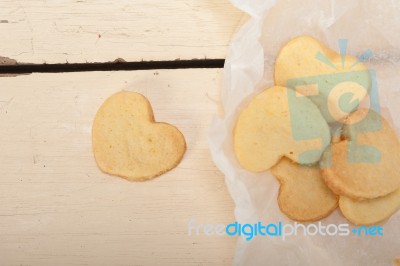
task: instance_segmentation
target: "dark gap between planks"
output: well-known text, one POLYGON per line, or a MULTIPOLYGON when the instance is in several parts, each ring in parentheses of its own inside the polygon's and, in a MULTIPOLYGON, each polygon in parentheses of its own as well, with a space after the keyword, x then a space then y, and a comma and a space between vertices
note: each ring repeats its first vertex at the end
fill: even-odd
POLYGON ((50 73, 73 72, 102 71, 116 71, 139 70, 171 69, 210 68, 223 68, 225 60, 223 59, 193 59, 191 60, 156 61, 121 62, 90 63, 43 64, 26 64, 4 65, 0 65, 0 74, 18 74, 41 73, 50 73))

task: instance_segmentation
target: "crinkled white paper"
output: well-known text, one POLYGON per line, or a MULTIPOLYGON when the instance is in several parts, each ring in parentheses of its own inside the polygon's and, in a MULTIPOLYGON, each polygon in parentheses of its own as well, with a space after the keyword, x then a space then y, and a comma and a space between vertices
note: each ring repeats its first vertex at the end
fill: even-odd
MULTIPOLYGON (((398 131, 400 123, 400 4, 397 0, 373 1, 358 1, 340 0, 334 1, 304 0, 300 1, 286 0, 232 0, 234 5, 249 14, 251 18, 240 30, 232 41, 226 60, 224 81, 221 93, 221 101, 225 112, 223 117, 218 117, 213 120, 210 131, 210 147, 215 164, 225 175, 227 185, 236 205, 235 212, 236 220, 241 223, 254 223, 258 221, 265 223, 293 223, 278 209, 277 198, 279 185, 275 178, 268 172, 256 174, 247 171, 240 167, 234 155, 232 144, 232 130, 241 107, 252 97, 267 87, 273 85, 273 71, 275 58, 281 46, 294 37, 305 34, 313 36, 338 52, 338 39, 348 39, 348 54, 359 55, 370 48, 374 56, 365 64, 376 72, 382 115, 391 120, 398 131)), ((249 241, 239 237, 234 261, 236 265, 393 265, 393 259, 400 256, 400 211, 387 221, 381 224, 384 228, 384 236, 320 236, 306 237, 302 235, 290 237, 284 240, 278 237, 258 236, 249 241)), ((349 223, 337 210, 321 222, 325 224, 334 223, 349 223)))

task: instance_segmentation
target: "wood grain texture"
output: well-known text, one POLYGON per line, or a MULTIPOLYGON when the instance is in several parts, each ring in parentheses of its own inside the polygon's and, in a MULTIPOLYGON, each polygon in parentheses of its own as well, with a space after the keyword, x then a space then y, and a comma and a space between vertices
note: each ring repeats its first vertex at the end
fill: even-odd
POLYGON ((0 44, 1 56, 13 58, 20 62, 35 63, 76 63, 113 61, 118 58, 122 58, 127 61, 154 60, 167 60, 201 58, 225 58, 228 44, 239 23, 243 20, 244 14, 233 7, 229 0, 178 0, 174 1, 152 0, 122 0, 118 1, 106 0, 91 1, 85 0, 74 1, 70 0, 54 1, 38 0, 0 0, 0 34, 3 38, 0 44))
POLYGON ((58 74, 35 74, 23 76, 0 78, 0 265, 229 265, 232 261, 236 238, 212 236, 188 236, 187 222, 191 219, 196 223, 229 223, 233 221, 233 203, 227 191, 223 176, 214 165, 210 157, 206 135, 211 118, 217 112, 221 70, 180 70, 117 72, 101 72, 58 74), (92 154, 91 139, 92 122, 97 109, 108 96, 122 89, 136 91, 145 95, 152 103, 156 120, 169 122, 177 126, 186 137, 188 150, 177 168, 160 177, 148 182, 134 183, 102 173, 97 167, 92 154))

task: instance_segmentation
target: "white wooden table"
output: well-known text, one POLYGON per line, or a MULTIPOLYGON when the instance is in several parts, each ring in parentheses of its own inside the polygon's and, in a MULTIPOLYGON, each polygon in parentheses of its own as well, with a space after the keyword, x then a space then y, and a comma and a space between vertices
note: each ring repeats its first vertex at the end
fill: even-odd
MULTIPOLYGON (((0 78, 0 265, 230 265, 235 251, 235 238, 226 237, 188 236, 187 223, 191 218, 198 223, 228 223, 234 221, 233 204, 226 188, 223 176, 213 164, 208 148, 207 133, 210 121, 219 109, 219 93, 222 69, 182 69, 172 70, 87 72, 47 74, 39 73, 0 78), (188 149, 182 162, 176 169, 152 181, 137 183, 104 174, 97 168, 91 149, 91 127, 96 110, 107 97, 122 89, 142 92, 152 103, 156 119, 174 124, 182 131, 186 138, 188 149)), ((184 0, 168 1, 156 0, 114 1, 106 0, 92 1, 0 0, 0 56, 27 63, 65 63, 106 62, 121 58, 127 61, 205 58, 224 58, 230 38, 246 18, 226 0, 184 0)))

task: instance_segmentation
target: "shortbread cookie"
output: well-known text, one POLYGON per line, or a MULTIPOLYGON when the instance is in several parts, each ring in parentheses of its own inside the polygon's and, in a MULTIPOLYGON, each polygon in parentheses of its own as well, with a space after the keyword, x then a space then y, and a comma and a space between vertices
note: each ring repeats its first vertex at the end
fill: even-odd
POLYGON ((284 213, 290 218, 294 220, 303 222, 310 221, 316 221, 328 216, 337 206, 339 198, 326 186, 322 178, 319 168, 306 167, 292 162, 288 158, 283 158, 280 162, 270 169, 272 173, 278 179, 281 185, 279 190, 278 203, 281 210, 284 213))
POLYGON ((324 149, 329 145, 330 139, 329 127, 316 106, 306 97, 295 93, 295 92, 284 87, 275 86, 267 89, 253 98, 249 104, 241 111, 234 130, 234 148, 236 156, 241 165, 248 170, 256 172, 264 171, 269 169, 285 156, 296 162, 307 164, 315 163, 319 160, 324 149))
POLYGON ((185 139, 181 132, 172 125, 165 123, 159 123, 154 121, 152 108, 148 100, 142 95, 137 93, 125 91, 122 91, 113 95, 105 101, 98 111, 94 120, 92 133, 93 145, 93 150, 97 164, 103 172, 122 177, 134 181, 150 179, 164 173, 178 165, 182 158, 186 149, 185 139))
POLYGON ((388 194, 400 188, 400 173, 399 169, 400 161, 400 145, 399 140, 393 128, 389 125, 387 121, 374 111, 366 109, 360 109, 352 114, 345 120, 340 141, 333 143, 324 153, 321 163, 323 177, 326 183, 334 193, 356 199, 370 199, 380 197, 388 194))
POLYGON ((345 196, 341 196, 339 202, 339 206, 341 211, 346 218, 351 222, 356 225, 368 225, 375 224, 384 220, 388 218, 393 215, 400 206, 400 189, 399 189, 385 196, 373 199, 358 201, 345 196))
POLYGON ((343 57, 335 51, 328 48, 323 44, 317 40, 309 36, 301 36, 291 40, 282 47, 276 59, 274 77, 275 85, 291 88, 307 96, 317 105, 325 119, 330 123, 338 121, 342 119, 357 108, 359 104, 368 93, 371 87, 371 76, 365 65, 357 61, 356 57, 347 55, 343 57))

